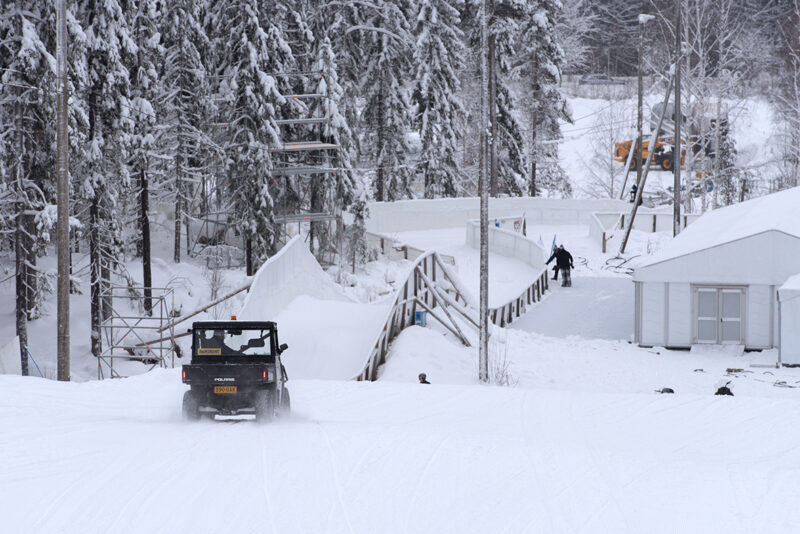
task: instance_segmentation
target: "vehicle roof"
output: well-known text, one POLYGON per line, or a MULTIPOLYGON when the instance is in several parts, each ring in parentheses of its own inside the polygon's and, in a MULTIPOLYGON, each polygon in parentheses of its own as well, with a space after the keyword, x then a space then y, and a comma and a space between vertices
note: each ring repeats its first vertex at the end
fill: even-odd
POLYGON ((277 324, 272 321, 247 321, 230 320, 226 321, 201 321, 192 323, 192 329, 218 329, 231 328, 254 329, 267 328, 276 329, 277 324))

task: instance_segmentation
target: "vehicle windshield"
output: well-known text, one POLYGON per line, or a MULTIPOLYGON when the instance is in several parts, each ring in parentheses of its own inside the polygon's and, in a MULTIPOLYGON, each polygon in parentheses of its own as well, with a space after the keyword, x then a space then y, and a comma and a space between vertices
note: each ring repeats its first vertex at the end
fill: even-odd
POLYGON ((271 329, 217 328, 219 329, 195 329, 195 339, 196 355, 201 356, 255 356, 259 357, 271 355, 271 329))

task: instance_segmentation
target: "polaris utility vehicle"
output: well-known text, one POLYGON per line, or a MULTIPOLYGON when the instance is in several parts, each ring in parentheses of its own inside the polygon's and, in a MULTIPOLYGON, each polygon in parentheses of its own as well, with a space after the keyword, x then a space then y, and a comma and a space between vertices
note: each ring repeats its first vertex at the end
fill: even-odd
POLYGON ((194 322, 192 328, 192 340, 191 363, 182 367, 182 381, 191 387, 183 396, 183 415, 186 420, 196 420, 203 416, 213 418, 217 415, 254 414, 257 421, 268 421, 277 415, 288 414, 290 410, 290 396, 286 385, 287 377, 279 355, 289 347, 278 342, 277 325, 272 321, 222 321, 194 322))

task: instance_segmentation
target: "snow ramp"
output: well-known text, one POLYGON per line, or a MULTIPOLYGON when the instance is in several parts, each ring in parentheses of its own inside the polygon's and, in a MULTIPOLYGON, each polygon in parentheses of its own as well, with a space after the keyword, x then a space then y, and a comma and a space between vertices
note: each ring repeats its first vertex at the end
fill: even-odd
POLYGON ((268 260, 256 273, 238 318, 242 320, 268 320, 277 322, 281 342, 290 345, 283 361, 290 379, 319 379, 348 380, 362 372, 365 360, 385 319, 391 303, 367 304, 358 303, 347 297, 322 269, 299 235, 285 245, 280 252, 268 260))

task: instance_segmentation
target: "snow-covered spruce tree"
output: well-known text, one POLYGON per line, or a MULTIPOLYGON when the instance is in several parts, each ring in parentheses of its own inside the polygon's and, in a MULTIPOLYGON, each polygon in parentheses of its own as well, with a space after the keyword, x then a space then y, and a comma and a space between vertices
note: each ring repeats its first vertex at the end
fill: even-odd
POLYGON ((220 100, 220 114, 227 124, 224 138, 228 178, 231 194, 229 207, 245 239, 248 274, 253 274, 256 267, 275 251, 275 236, 273 198, 270 192, 271 148, 282 146, 276 119, 276 105, 285 104, 276 79, 269 73, 292 70, 290 49, 280 30, 283 11, 278 4, 267 9, 265 4, 256 0, 228 0, 213 5, 209 17, 212 22, 213 45, 219 53, 215 70, 220 82, 217 89, 220 100))
POLYGON ((377 201, 391 201, 411 196, 410 189, 411 172, 407 159, 409 147, 406 135, 411 128, 411 116, 409 103, 404 84, 408 77, 410 65, 410 36, 407 16, 401 6, 389 0, 378 0, 377 7, 365 22, 365 27, 361 32, 363 73, 361 77, 361 84, 364 106, 362 113, 364 136, 363 154, 368 156, 370 164, 375 167, 373 182, 374 196, 377 201))
POLYGON ((714 207, 730 205, 737 202, 739 198, 738 188, 742 186, 742 172, 736 165, 736 158, 737 152, 734 139, 730 134, 727 119, 720 123, 718 132, 719 144, 718 150, 715 155, 717 159, 714 166, 717 171, 714 177, 715 188, 714 201, 714 207))
POLYGON ((444 196, 456 196, 459 192, 459 168, 456 156, 459 136, 458 125, 465 112, 460 96, 459 72, 463 67, 464 48, 462 39, 463 35, 459 28, 459 13, 456 5, 463 4, 463 0, 422 0, 417 7, 413 63, 416 70, 414 78, 416 82, 413 92, 413 99, 416 122, 420 132, 422 148, 416 170, 425 180, 424 198, 434 198, 444 196))
POLYGON ((369 214, 366 191, 361 190, 351 206, 351 212, 353 215, 353 221, 347 228, 344 236, 346 249, 345 252, 345 257, 350 264, 352 273, 355 273, 356 266, 368 262, 369 250, 366 240, 366 220, 369 214))
MULTIPOLYGON (((165 4, 161 30, 163 42, 163 70, 160 77, 157 112, 163 124, 160 137, 161 152, 166 162, 164 173, 172 178, 163 182, 163 186, 174 197, 175 213, 173 249, 173 262, 181 262, 181 227, 182 223, 189 241, 188 214, 188 186, 191 181, 203 182, 212 160, 223 157, 210 137, 211 130, 208 124, 213 116, 215 108, 208 75, 208 68, 212 60, 209 40, 201 20, 201 4, 193 0, 170 0, 165 4)), ((207 199, 208 191, 204 189, 201 193, 203 199, 207 199)), ((208 211, 207 202, 203 202, 202 211, 208 211)))
POLYGON ((530 134, 528 155, 529 173, 529 195, 536 196, 540 191, 552 196, 570 197, 572 192, 568 178, 558 162, 558 141, 561 137, 559 120, 571 121, 567 103, 558 86, 564 57, 563 51, 556 41, 556 19, 562 3, 558 0, 539 0, 526 4, 524 25, 521 29, 520 54, 524 61, 522 68, 529 82, 529 98, 530 134))
MULTIPOLYGON (((312 197, 312 212, 317 210, 339 214, 349 206, 353 198, 354 182, 352 163, 354 156, 353 136, 346 120, 340 109, 343 99, 344 91, 339 83, 338 66, 330 38, 324 37, 318 40, 317 56, 313 70, 322 73, 320 77, 313 79, 313 93, 327 95, 315 103, 311 110, 312 115, 326 118, 327 122, 323 126, 321 134, 323 142, 339 145, 340 149, 333 151, 326 151, 324 158, 326 166, 336 169, 333 174, 325 174, 312 183, 319 188, 312 197)), ((315 228, 321 250, 327 248, 332 253, 336 247, 335 236, 327 235, 325 226, 321 223, 315 228)), ((337 234, 341 234, 342 228, 337 228, 337 234)))
POLYGON ((110 314, 110 302, 101 300, 101 295, 109 285, 111 269, 121 256, 119 234, 122 222, 112 216, 120 190, 129 184, 126 163, 129 157, 130 136, 133 125, 129 95, 129 72, 126 66, 126 58, 136 53, 137 49, 131 35, 126 14, 118 0, 85 0, 81 5, 79 16, 86 33, 87 89, 86 99, 89 116, 88 148, 81 181, 83 194, 89 204, 88 228, 90 244, 91 285, 91 337, 92 353, 98 358, 102 351, 100 327, 103 318, 110 314))
POLYGON ((54 129, 48 126, 54 122, 54 83, 55 59, 47 50, 48 33, 54 30, 45 24, 49 18, 46 3, 29 0, 18 0, 5 3, 0 15, 0 105, 0 154, 3 160, 0 169, 5 199, 2 212, 3 227, 13 234, 16 284, 16 332, 19 336, 22 373, 28 375, 27 354, 27 322, 37 317, 41 312, 43 278, 36 266, 37 257, 42 253, 48 228, 37 223, 53 198, 53 168, 54 154, 50 147, 54 140, 54 129))
POLYGON ((491 7, 488 41, 489 47, 489 83, 490 99, 494 94, 494 111, 490 108, 490 121, 494 112, 494 123, 491 127, 492 136, 495 140, 495 156, 490 163, 490 188, 497 194, 502 193, 514 196, 521 196, 524 192, 523 146, 521 128, 515 116, 516 112, 509 85, 512 70, 517 60, 520 34, 525 20, 527 2, 523 0, 495 0, 491 7))

